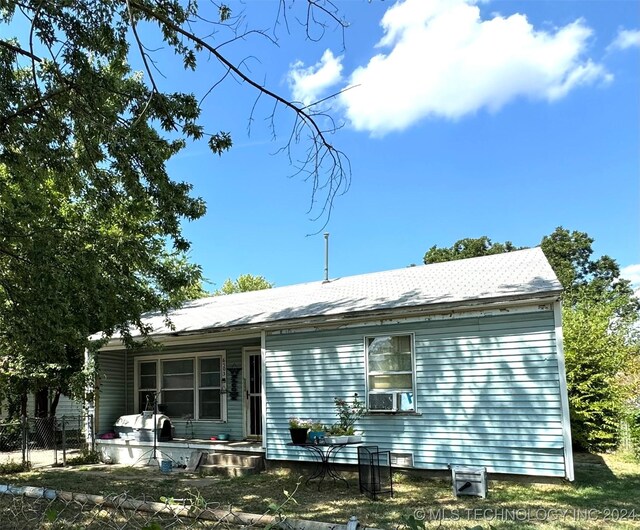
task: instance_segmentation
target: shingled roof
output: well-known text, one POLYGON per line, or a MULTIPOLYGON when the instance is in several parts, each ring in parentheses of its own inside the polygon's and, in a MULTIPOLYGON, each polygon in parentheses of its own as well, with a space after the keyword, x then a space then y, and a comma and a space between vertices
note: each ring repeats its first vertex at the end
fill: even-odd
POLYGON ((255 326, 316 317, 352 316, 370 312, 399 310, 403 308, 430 309, 503 301, 532 299, 560 294, 562 288, 540 247, 507 253, 333 279, 327 282, 319 281, 264 290, 205 298, 186 303, 183 307, 170 313, 174 329, 167 327, 163 315, 147 314, 143 321, 153 327, 153 335, 184 333, 232 328, 240 326, 255 326))

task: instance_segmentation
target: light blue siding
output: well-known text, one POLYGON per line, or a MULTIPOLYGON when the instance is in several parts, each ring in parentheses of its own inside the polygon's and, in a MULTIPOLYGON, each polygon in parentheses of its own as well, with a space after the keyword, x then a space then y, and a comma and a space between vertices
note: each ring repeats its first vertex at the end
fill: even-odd
POLYGON ((115 351, 111 352, 101 352, 98 356, 98 368, 99 372, 98 383, 96 390, 96 433, 101 434, 112 430, 114 424, 119 417, 124 414, 125 406, 125 356, 123 351, 115 351))
MULTIPOLYGON (((446 320, 433 320, 408 324, 391 324, 299 333, 266 334, 267 458, 289 460, 309 459, 303 448, 289 447, 288 418, 294 416, 310 418, 330 424, 336 421, 333 397, 348 398, 356 393, 365 400, 364 336, 391 333, 413 333, 415 338, 416 396, 417 414, 368 414, 356 426, 364 431, 364 441, 398 453, 412 453, 415 468, 444 469, 450 464, 486 466, 490 472, 554 476, 565 476, 560 391, 553 314, 550 310, 446 320)), ((343 461, 355 463, 355 448, 347 448, 340 454, 343 461)))

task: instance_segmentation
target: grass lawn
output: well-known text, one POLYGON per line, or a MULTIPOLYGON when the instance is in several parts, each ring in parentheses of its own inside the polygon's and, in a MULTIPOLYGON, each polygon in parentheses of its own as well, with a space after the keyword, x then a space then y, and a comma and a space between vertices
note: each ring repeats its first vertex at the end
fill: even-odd
MULTIPOLYGON (((395 472, 394 499, 387 498, 374 502, 359 493, 356 473, 345 473, 351 485, 348 489, 341 483, 325 482, 319 492, 315 485, 300 485, 295 495, 297 504, 287 504, 287 512, 291 517, 345 524, 351 515, 356 515, 363 525, 387 529, 403 527, 403 518, 413 515, 423 520, 425 528, 467 528, 524 529, 528 528, 557 529, 640 528, 640 465, 617 455, 576 455, 576 482, 531 483, 520 480, 490 480, 488 499, 471 497, 453 498, 449 480, 429 478, 428 474, 395 472)), ((40 470, 10 475, 0 475, 0 484, 41 486, 61 490, 104 495, 126 492, 138 498, 157 499, 163 496, 181 498, 197 491, 208 501, 218 503, 222 508, 232 505, 236 511, 263 513, 270 502, 281 503, 285 497, 284 490, 291 492, 296 488, 300 473, 276 470, 244 478, 201 477, 196 474, 173 473, 164 476, 156 469, 100 465, 40 470)))

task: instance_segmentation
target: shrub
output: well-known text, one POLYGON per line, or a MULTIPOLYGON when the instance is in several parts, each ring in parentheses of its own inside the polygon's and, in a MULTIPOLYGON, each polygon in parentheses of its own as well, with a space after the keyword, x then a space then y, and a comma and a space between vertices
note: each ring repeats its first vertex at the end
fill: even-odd
POLYGON ((627 422, 629 429, 629 436, 631 445, 631 449, 636 460, 640 462, 640 409, 636 409, 630 413, 627 417, 627 422))
POLYGON ((5 463, 0 463, 0 475, 7 474, 12 474, 19 473, 24 471, 28 471, 30 467, 28 461, 27 463, 10 461, 5 463))
POLYGON ((568 392, 573 440, 578 447, 594 452, 615 450, 618 444, 620 432, 619 426, 624 414, 625 405, 632 393, 630 373, 636 373, 637 368, 633 361, 637 345, 628 322, 616 317, 615 305, 603 303, 579 303, 572 307, 565 307, 563 313, 563 324, 568 392))
POLYGON ((81 453, 77 456, 66 459, 66 465, 79 465, 96 464, 101 463, 101 457, 100 453, 96 451, 92 451, 88 449, 83 449, 81 453))

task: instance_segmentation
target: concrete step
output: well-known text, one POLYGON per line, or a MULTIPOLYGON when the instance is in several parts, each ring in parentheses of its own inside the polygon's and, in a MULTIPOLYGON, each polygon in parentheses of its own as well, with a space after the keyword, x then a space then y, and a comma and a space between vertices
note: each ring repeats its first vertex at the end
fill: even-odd
POLYGON ((230 477, 241 477, 260 473, 261 469, 257 467, 251 466, 230 465, 212 464, 201 464, 198 469, 202 474, 209 475, 218 475, 230 477))
POLYGON ((209 453, 201 464, 217 465, 228 466, 250 467, 254 467, 260 470, 264 469, 264 457, 260 455, 250 455, 235 453, 217 452, 215 453, 209 453))

